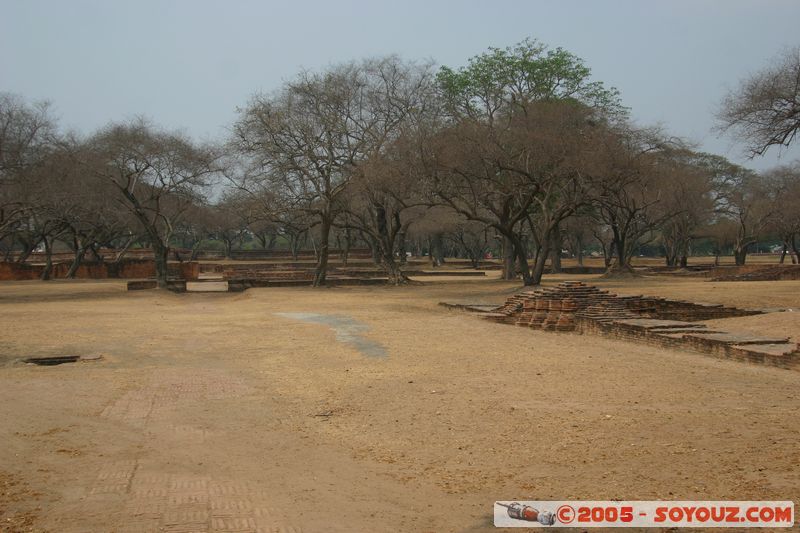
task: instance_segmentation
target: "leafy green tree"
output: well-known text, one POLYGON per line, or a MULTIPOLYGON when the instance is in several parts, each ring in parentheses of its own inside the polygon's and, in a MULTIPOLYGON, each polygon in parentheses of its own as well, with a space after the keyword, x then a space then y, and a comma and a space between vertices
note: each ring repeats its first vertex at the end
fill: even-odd
POLYGON ((591 71, 580 58, 562 48, 550 49, 533 39, 527 39, 506 49, 491 48, 486 52, 468 60, 468 65, 455 70, 449 67, 442 67, 437 76, 447 110, 452 117, 459 118, 466 116, 491 122, 503 115, 517 111, 525 112, 528 103, 537 101, 558 100, 572 100, 613 115, 624 114, 625 110, 621 105, 618 91, 614 88, 608 88, 601 82, 591 80, 591 71))
MULTIPOLYGON (((525 221, 532 228, 531 217, 548 218, 537 238, 539 250, 548 250, 550 236, 563 218, 572 214, 585 199, 579 179, 580 152, 588 148, 592 130, 624 117, 626 110, 620 105, 618 91, 590 78, 591 71, 580 58, 560 48, 552 50, 534 40, 529 39, 506 49, 493 48, 469 60, 467 65, 458 69, 442 67, 437 76, 445 115, 440 154, 437 160, 437 178, 434 190, 439 202, 450 207, 466 218, 495 228, 512 248, 525 284, 537 284, 545 263, 538 261, 533 277, 528 265, 524 231, 525 221)), ((513 277, 513 266, 507 262, 504 274, 507 279, 513 277)))

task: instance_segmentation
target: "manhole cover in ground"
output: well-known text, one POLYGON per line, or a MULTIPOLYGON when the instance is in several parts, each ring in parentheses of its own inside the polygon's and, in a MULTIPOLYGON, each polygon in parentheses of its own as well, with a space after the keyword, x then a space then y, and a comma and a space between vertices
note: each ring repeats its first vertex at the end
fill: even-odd
POLYGON ((101 359, 101 356, 97 355, 88 355, 84 356, 72 355, 67 355, 63 356, 53 356, 31 357, 22 360, 22 362, 32 364, 43 366, 51 366, 69 363, 74 363, 78 361, 92 361, 101 359))

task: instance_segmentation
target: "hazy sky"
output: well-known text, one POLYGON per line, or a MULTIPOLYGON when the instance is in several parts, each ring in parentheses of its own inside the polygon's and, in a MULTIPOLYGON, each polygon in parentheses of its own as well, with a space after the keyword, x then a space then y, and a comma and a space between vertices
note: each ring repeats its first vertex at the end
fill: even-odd
POLYGON ((616 0, 440 1, 436 0, 368 1, 160 1, 0 0, 0 91, 16 92, 31 100, 51 100, 64 126, 86 133, 111 121, 143 115, 170 129, 181 129, 200 139, 222 139, 236 112, 255 91, 270 91, 303 68, 313 69, 354 58, 395 53, 409 59, 431 59, 442 65, 457 66, 491 46, 505 47, 528 37, 569 50, 585 60, 597 79, 616 87, 639 124, 660 123, 672 133, 701 144, 701 148, 760 169, 800 157, 800 141, 791 150, 771 150, 767 157, 745 162, 740 147, 712 132, 714 111, 724 94, 746 75, 761 68, 784 47, 800 45, 800 0, 616 0))

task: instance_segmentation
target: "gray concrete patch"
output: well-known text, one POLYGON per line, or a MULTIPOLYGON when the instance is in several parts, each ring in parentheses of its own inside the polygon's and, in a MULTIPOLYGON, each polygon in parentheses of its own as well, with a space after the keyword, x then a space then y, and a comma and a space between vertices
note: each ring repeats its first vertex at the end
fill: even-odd
POLYGON ((377 342, 365 338, 361 335, 369 330, 369 326, 348 316, 313 313, 291 312, 289 313, 275 313, 276 315, 306 322, 326 325, 332 328, 336 334, 336 340, 351 346, 364 355, 375 357, 384 357, 388 355, 385 347, 377 342))

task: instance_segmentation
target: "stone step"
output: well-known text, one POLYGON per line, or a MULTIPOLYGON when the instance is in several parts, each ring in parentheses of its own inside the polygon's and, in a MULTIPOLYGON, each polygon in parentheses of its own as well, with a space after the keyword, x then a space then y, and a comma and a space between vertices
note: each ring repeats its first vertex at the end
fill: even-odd
POLYGON ((186 292, 228 292, 228 281, 186 281, 186 292))
POLYGON ((734 345, 785 344, 789 342, 789 338, 777 337, 765 337, 747 334, 742 334, 724 333, 706 333, 686 334, 687 339, 695 339, 708 342, 734 345))
POLYGON ((654 319, 640 318, 634 318, 621 320, 617 322, 627 325, 643 329, 654 329, 658 330, 671 329, 698 329, 698 325, 696 323, 681 321, 654 319))
POLYGON ((784 356, 791 356, 800 358, 800 354, 798 354, 798 346, 794 343, 772 343, 768 344, 752 344, 732 345, 732 348, 738 349, 749 352, 764 354, 764 355, 777 357, 784 356))
POLYGON ((674 335, 683 336, 677 334, 700 333, 723 333, 715 330, 709 330, 703 326, 699 326, 694 328, 650 328, 648 332, 656 334, 674 335))

